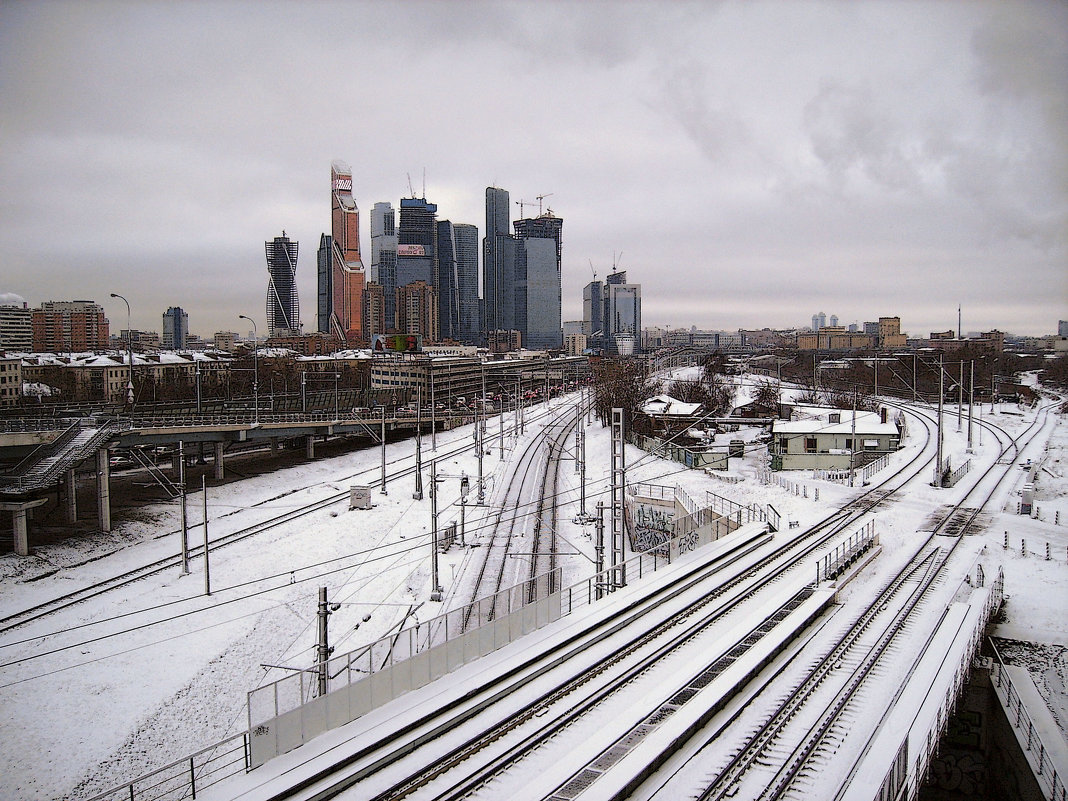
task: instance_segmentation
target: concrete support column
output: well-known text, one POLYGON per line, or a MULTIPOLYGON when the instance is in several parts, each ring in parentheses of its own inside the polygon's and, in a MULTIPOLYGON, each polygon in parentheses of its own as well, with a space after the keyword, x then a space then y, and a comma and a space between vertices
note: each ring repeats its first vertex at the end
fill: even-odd
POLYGON ((63 494, 65 514, 66 523, 73 524, 77 522, 77 508, 76 485, 75 470, 72 468, 66 471, 63 483, 63 494))
POLYGON ((29 556, 27 516, 27 509, 18 509, 13 511, 14 547, 16 554, 20 556, 29 556))
POLYGON ((314 435, 310 435, 306 437, 306 446, 305 450, 307 459, 311 459, 315 458, 315 440, 314 435))
POLYGON ((224 467, 223 442, 213 442, 214 456, 214 478, 217 480, 224 480, 224 467))
POLYGON ((47 502, 47 497, 28 501, 14 501, 6 502, 0 501, 0 511, 12 511, 13 521, 14 549, 17 555, 24 556, 29 556, 28 532, 29 526, 30 510, 47 502))
POLYGON ((279 442, 277 437, 272 437, 270 440, 270 452, 272 457, 277 456, 279 447, 279 442))
POLYGON ((110 485, 109 458, 109 452, 106 448, 98 450, 96 455, 97 467, 98 525, 103 532, 111 532, 110 485))

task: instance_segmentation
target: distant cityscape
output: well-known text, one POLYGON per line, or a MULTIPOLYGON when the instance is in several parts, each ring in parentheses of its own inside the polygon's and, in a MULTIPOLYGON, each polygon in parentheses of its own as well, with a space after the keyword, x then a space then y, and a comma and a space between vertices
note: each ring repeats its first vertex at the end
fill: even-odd
MULTIPOLYGON (((549 195, 536 196, 537 203, 517 199, 521 218, 512 221, 509 190, 492 186, 485 189, 485 234, 481 240, 481 296, 479 292, 479 232, 476 225, 438 218, 438 206, 423 197, 402 197, 397 211, 389 201, 374 202, 370 214, 370 263, 365 265, 360 240, 360 212, 353 193, 353 173, 347 163, 331 163, 330 232, 321 235, 316 256, 315 330, 303 324, 297 286, 299 243, 282 234, 265 241, 266 279, 265 329, 261 331, 250 316, 251 332, 218 331, 208 338, 190 332, 190 311, 174 305, 162 312, 159 332, 121 327, 116 335, 103 307, 96 300, 47 300, 32 308, 28 302, 0 304, 0 357, 11 373, 17 360, 31 376, 36 365, 102 366, 97 356, 110 356, 113 368, 107 378, 75 382, 91 389, 81 392, 111 401, 123 395, 122 352, 128 352, 131 375, 135 352, 146 368, 166 362, 197 371, 191 353, 210 353, 219 359, 253 343, 302 357, 379 352, 415 352, 494 357, 535 353, 575 356, 630 356, 684 345, 739 354, 774 349, 835 352, 913 349, 1068 352, 1068 321, 1059 320, 1055 336, 1020 338, 995 330, 966 333, 949 329, 910 337, 896 315, 841 326, 838 314, 813 313, 809 325, 788 329, 759 328, 730 331, 642 326, 642 284, 628 281, 628 271, 615 268, 601 281, 596 277, 582 288, 582 320, 563 321, 561 278, 564 220, 543 203, 549 195), (538 216, 522 217, 525 208, 537 205, 538 216)), ((5 405, 16 402, 21 393, 9 380, 0 395, 5 405)))

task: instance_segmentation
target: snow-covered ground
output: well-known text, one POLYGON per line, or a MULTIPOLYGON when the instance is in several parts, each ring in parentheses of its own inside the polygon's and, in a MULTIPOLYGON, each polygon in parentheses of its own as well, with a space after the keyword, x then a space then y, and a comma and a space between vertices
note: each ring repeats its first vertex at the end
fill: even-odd
MULTIPOLYGON (((208 491, 209 530, 213 538, 362 483, 372 485, 373 510, 349 511, 345 502, 211 553, 212 596, 203 596, 203 559, 194 559, 189 576, 172 570, 0 636, 0 795, 30 800, 91 795, 244 729, 246 691, 286 674, 279 666, 307 668, 315 659, 317 587, 328 586, 330 601, 341 605, 331 618, 331 643, 338 654, 379 638, 397 626, 431 618, 450 604, 464 601, 465 578, 480 549, 454 547, 439 560, 445 601, 430 602, 430 541, 429 460, 472 435, 471 426, 439 434, 436 453, 424 436, 424 500, 413 500, 414 477, 390 482, 388 496, 378 493, 378 448, 309 463, 208 491)), ((1068 583, 1068 431, 1058 417, 1020 458, 1041 461, 1036 488, 1036 518, 1015 514, 1025 471, 996 499, 982 536, 990 559, 1005 564, 1007 601, 996 635, 1039 644, 1008 649, 1029 662, 1062 730, 1068 728, 1068 697, 1065 693, 1068 583), (1009 532, 1010 549, 1002 549, 1004 530, 1009 532), (1048 541, 1053 559, 1044 559, 1048 541)), ((51 545, 25 560, 9 554, 0 559, 0 612, 6 614, 178 550, 178 508, 172 504, 146 509, 145 522, 120 522, 114 537, 51 545)), ((730 464, 742 483, 730 484, 627 447, 628 480, 680 485, 699 502, 708 490, 743 503, 772 503, 784 518, 808 525, 860 490, 811 479, 808 473, 785 474, 800 485, 797 491, 759 482, 759 449, 730 464)), ((903 559, 923 520, 964 493, 967 477, 954 490, 921 489, 876 515, 886 563, 903 559)), ((608 432, 595 422, 587 427, 587 508, 606 498, 610 457, 608 432)), ((477 475, 474 453, 440 459, 439 528, 458 518, 459 475, 477 475)), ((565 584, 593 572, 592 526, 572 523, 568 514, 560 532, 576 553, 565 568, 565 584)), ((507 438, 503 462, 499 455, 496 420, 490 420, 484 469, 493 482, 500 483, 514 438, 507 438)), ((1021 432, 1034 418, 1034 411, 1007 404, 982 416, 1012 432, 1021 432)), ((957 465, 966 458, 967 428, 957 433, 955 415, 947 415, 945 451, 957 465)), ((998 455, 993 435, 974 438, 974 470, 980 470, 998 455)), ((488 534, 483 518, 493 507, 478 509, 466 506, 467 542, 488 534)), ((189 499, 192 541, 201 541, 199 493, 189 499)), ((410 456, 413 444, 407 440, 387 447, 390 461, 410 456)), ((578 507, 577 474, 565 469, 565 493, 578 507)), ((908 448, 893 458, 892 466, 908 460, 908 448)), ((527 437, 539 426, 528 411, 527 437)), ((760 431, 739 432, 752 440, 760 431)))

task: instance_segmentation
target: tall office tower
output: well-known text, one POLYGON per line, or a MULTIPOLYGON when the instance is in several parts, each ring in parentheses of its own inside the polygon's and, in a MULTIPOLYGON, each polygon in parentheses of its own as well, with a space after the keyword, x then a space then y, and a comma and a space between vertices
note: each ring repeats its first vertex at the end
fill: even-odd
POLYGON ((454 238, 456 249, 456 263, 459 327, 457 338, 464 344, 475 345, 479 343, 480 321, 480 312, 478 290, 478 229, 475 225, 458 223, 453 226, 454 238))
POLYGON ((827 322, 826 313, 820 312, 813 315, 811 319, 811 326, 813 331, 816 331, 827 326, 827 322))
POLYGON ((622 355, 632 352, 640 344, 641 324, 641 284, 611 283, 606 288, 607 323, 610 334, 606 334, 605 346, 610 351, 622 355))
POLYGON ((332 274, 331 329, 338 338, 349 344, 359 344, 362 338, 362 298, 365 281, 364 267, 360 256, 359 235, 359 212, 352 194, 352 169, 341 161, 334 161, 331 168, 332 192, 332 274))
POLYGON ((390 202, 379 202, 374 204, 371 211, 371 274, 368 280, 376 282, 382 287, 385 306, 385 329, 395 328, 395 310, 397 279, 397 249, 396 214, 390 202))
POLYGON ((105 351, 109 345, 109 323, 101 306, 92 301, 76 300, 72 301, 49 301, 42 303, 40 308, 32 310, 31 315, 33 350, 37 352, 75 352, 91 350, 105 351))
POLYGON ((439 318, 437 293, 435 288, 424 281, 418 280, 397 288, 397 324, 400 331, 407 334, 418 334, 431 343, 439 340, 438 322, 439 318))
POLYGON ((439 316, 439 333, 442 340, 456 340, 459 336, 459 306, 455 227, 449 220, 437 221, 437 242, 438 266, 436 287, 438 292, 439 316))
POLYGON ((393 325, 387 322, 385 311, 385 299, 383 286, 373 281, 366 284, 364 293, 362 314, 364 325, 364 337, 369 343, 376 334, 385 334, 393 325))
POLYGON ((518 242, 515 272, 516 280, 516 328, 521 331, 525 346, 529 348, 562 348, 561 305, 562 220, 550 211, 535 218, 517 220, 513 225, 518 242))
POLYGON ((330 235, 323 233, 320 240, 320 244, 317 254, 317 333, 329 333, 332 304, 332 240, 330 235))
POLYGON ((298 255, 298 242, 290 240, 283 231, 281 236, 265 242, 265 250, 269 280, 266 302, 266 314, 269 336, 300 336, 299 304, 296 280, 296 271, 298 255))
POLYGON ((1061 337, 1068 336, 1068 321, 1062 320, 1058 320, 1058 336, 1061 337))
POLYGON ((604 283, 594 280, 583 288, 583 333, 587 335, 589 347, 602 347, 601 342, 603 337, 604 323, 604 283))
POLYGON ((33 348, 33 332, 31 311, 25 301, 20 304, 0 305, 0 349, 21 352, 30 352, 33 348))
POLYGON ((839 323, 839 319, 837 315, 832 314, 830 317, 830 327, 837 327, 839 323))
POLYGON ((169 307, 162 317, 162 348, 169 350, 181 350, 186 348, 188 332, 188 315, 181 307, 169 307))
POLYGON ((515 237, 510 234, 509 227, 510 214, 508 190, 488 186, 486 190, 486 233, 483 243, 483 294, 486 314, 484 322, 486 331, 508 331, 516 328, 515 311, 515 237))
POLYGON ((398 289, 416 281, 422 281, 431 286, 437 286, 437 271, 438 267, 437 248, 436 205, 428 203, 425 198, 403 198, 400 202, 400 208, 397 243, 396 285, 398 289))

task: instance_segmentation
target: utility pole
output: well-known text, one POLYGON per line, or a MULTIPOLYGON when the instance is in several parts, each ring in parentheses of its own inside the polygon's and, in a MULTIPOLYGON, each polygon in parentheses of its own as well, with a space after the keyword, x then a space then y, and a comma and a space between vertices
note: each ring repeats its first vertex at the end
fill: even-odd
POLYGON ((388 495, 386 481, 386 408, 383 404, 381 407, 381 430, 380 434, 381 444, 381 466, 380 493, 384 495, 388 495))
POLYGON ((501 404, 502 408, 499 412, 499 457, 501 461, 503 461, 504 455, 504 420, 503 395, 502 397, 501 404))
POLYGON ((970 363, 969 400, 968 421, 967 453, 973 453, 973 417, 974 395, 974 358, 970 363))
POLYGON ((421 387, 417 387, 417 402, 416 457, 415 489, 412 497, 416 500, 423 500, 423 494, 421 470, 422 465, 421 452, 421 424, 422 420, 421 413, 422 406, 421 401, 421 387))
POLYGON ((483 437, 484 435, 483 424, 485 413, 485 406, 484 401, 476 404, 475 434, 476 442, 478 470, 478 492, 476 504, 480 506, 484 505, 485 498, 484 493, 483 464, 484 448, 483 437))
POLYGON ((857 397, 858 389, 856 384, 854 388, 853 405, 851 427, 850 454, 850 470, 849 487, 855 486, 854 476, 855 474, 855 465, 854 458, 856 442, 856 425, 857 403, 857 397))
POLYGON ((626 586, 624 539, 625 452, 623 409, 615 406, 612 410, 611 475, 612 502, 611 507, 611 559, 613 591, 626 586))
POLYGON ((943 356, 940 352, 939 359, 939 390, 937 420, 937 445, 936 468, 935 479, 932 485, 937 488, 941 488, 942 465, 943 453, 942 455, 943 437, 942 433, 943 413, 944 379, 943 356))
POLYGON ((208 514, 206 488, 206 477, 202 475, 202 506, 204 537, 204 551, 205 565, 204 569, 205 595, 211 596, 210 583, 209 546, 208 521, 208 514))
POLYGON ((328 690, 328 661, 332 650, 329 646, 328 635, 328 618, 331 613, 327 599, 327 586, 319 587, 318 602, 318 633, 317 656, 317 669, 318 679, 317 683, 318 697, 326 696, 328 690))
POLYGON ((179 440, 179 482, 181 490, 180 503, 180 513, 182 534, 181 545, 181 575, 189 574, 188 527, 187 522, 187 494, 185 470, 184 443, 179 440))
POLYGON ((465 544, 465 519, 466 499, 467 497, 466 492, 461 495, 460 502, 460 544, 462 548, 465 544))
POLYGON ((963 359, 959 363, 958 397, 957 432, 959 433, 962 428, 963 393, 963 359))
POLYGON ((582 439, 583 435, 581 407, 577 405, 575 406, 576 422, 577 422, 575 436, 575 464, 574 471, 581 474, 581 464, 580 451, 582 447, 582 439))
POLYGON ((913 379, 912 383, 913 393, 913 403, 916 403, 917 399, 917 354, 913 353, 913 379))
POLYGON ((598 600, 602 598, 604 594, 604 586, 606 577, 602 574, 605 568, 604 557, 604 503, 598 500, 595 527, 596 532, 595 549, 595 570, 597 577, 595 581, 595 596, 598 600))
POLYGON ((435 458, 431 462, 431 485, 430 489, 431 501, 432 547, 432 591, 429 600, 440 602, 443 596, 443 591, 439 581, 438 536, 438 518, 437 505, 438 483, 435 458))
POLYGON ((578 420, 579 432, 579 447, 578 458, 579 474, 580 496, 580 518, 585 521, 587 517, 586 506, 586 458, 585 445, 584 420, 580 407, 578 420))
POLYGON ((435 390, 433 376, 432 362, 428 361, 427 365, 428 373, 428 377, 430 388, 430 400, 432 431, 432 450, 436 451, 436 413, 435 390))

